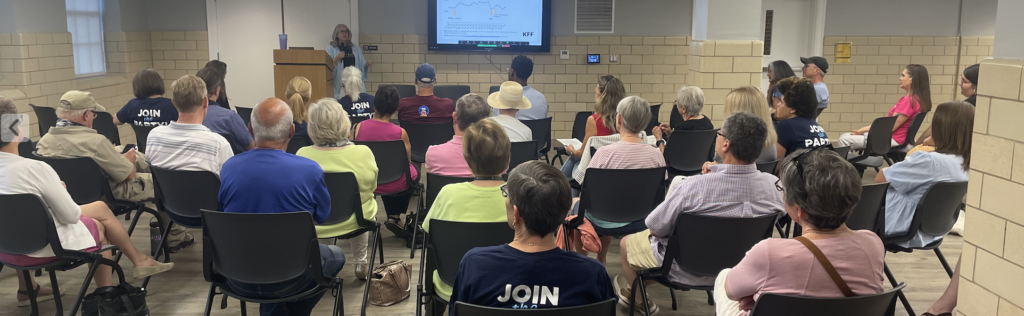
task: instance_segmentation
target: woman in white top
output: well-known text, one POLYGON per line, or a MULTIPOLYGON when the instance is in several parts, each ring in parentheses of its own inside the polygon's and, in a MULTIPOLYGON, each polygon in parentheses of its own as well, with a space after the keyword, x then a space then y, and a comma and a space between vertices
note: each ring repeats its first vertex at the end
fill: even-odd
MULTIPOLYGON (((80 206, 75 203, 52 168, 44 162, 24 158, 19 155, 17 142, 0 142, 0 194, 33 194, 39 196, 48 207, 63 249, 72 250, 93 250, 105 243, 115 244, 135 266, 134 275, 136 279, 167 271, 173 267, 173 263, 159 263, 134 247, 125 229, 104 202, 99 201, 80 206)), ((48 246, 47 247, 33 253, 21 255, 0 253, 0 261, 11 264, 23 266, 39 265, 58 260, 48 246)), ((28 306, 28 292, 29 288, 44 296, 38 296, 40 300, 52 298, 45 295, 49 292, 31 280, 32 286, 28 287, 21 273, 18 273, 19 280, 18 305, 28 306)), ((97 269, 94 279, 97 287, 111 286, 112 269, 108 266, 102 265, 97 269)), ((0 97, 0 115, 18 114, 11 100, 0 97)), ((109 251, 103 254, 106 259, 112 257, 109 251)))
MULTIPOLYGON (((367 82, 367 68, 373 65, 373 61, 366 61, 363 56, 360 46, 356 43, 352 41, 352 33, 348 26, 344 24, 338 24, 332 33, 332 40, 326 50, 329 56, 331 56, 335 65, 333 72, 334 78, 334 99, 341 99, 345 94, 342 85, 342 74, 344 69, 349 66, 354 66, 363 73, 362 80, 367 82)), ((365 87, 361 87, 361 92, 366 93, 365 87)))

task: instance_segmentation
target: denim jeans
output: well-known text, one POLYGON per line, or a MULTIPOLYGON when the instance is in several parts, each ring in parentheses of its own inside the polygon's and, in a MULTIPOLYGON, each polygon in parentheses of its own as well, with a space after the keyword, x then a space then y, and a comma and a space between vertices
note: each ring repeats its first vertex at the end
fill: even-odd
MULTIPOLYGON (((564 162, 561 167, 561 171, 568 181, 573 181, 573 174, 576 169, 581 161, 580 158, 570 155, 564 162)), ((579 197, 579 191, 575 189, 572 189, 572 197, 579 197)))
MULTIPOLYGON (((293 280, 272 284, 247 284, 228 280, 229 287, 237 293, 248 297, 260 299, 268 299, 279 298, 294 295, 308 290, 316 286, 312 272, 307 273, 293 280)), ((319 294, 292 302, 260 304, 260 316, 310 315, 312 310, 325 293, 330 292, 330 290, 319 294)), ((343 251, 338 246, 319 244, 323 276, 334 277, 341 271, 346 261, 343 251)))

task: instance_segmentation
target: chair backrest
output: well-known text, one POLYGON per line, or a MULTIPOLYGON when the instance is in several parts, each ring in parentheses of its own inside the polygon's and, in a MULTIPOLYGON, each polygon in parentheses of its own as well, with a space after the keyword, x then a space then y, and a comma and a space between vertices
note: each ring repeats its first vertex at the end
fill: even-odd
POLYGON ((145 153, 148 136, 149 132, 156 126, 145 126, 131 125, 132 128, 136 135, 136 139, 137 151, 145 153))
POLYGON ((826 314, 832 316, 878 316, 891 315, 889 311, 894 311, 897 296, 905 287, 906 283, 901 283, 893 289, 878 294, 849 297, 812 297, 766 293, 761 294, 748 316, 814 316, 826 314))
POLYGON ((454 136, 454 128, 452 122, 448 122, 433 124, 419 124, 408 122, 401 122, 401 126, 406 132, 410 142, 412 155, 415 161, 422 162, 418 157, 424 157, 429 146, 442 144, 451 140, 454 136))
POLYGON ((473 181, 473 177, 455 177, 445 176, 429 173, 427 173, 426 178, 427 181, 426 186, 426 194, 425 198, 426 202, 426 209, 429 210, 442 188, 447 185, 456 183, 469 182, 473 181))
POLYGON ((765 173, 774 174, 775 169, 778 164, 779 160, 774 160, 774 161, 762 163, 757 163, 756 166, 758 170, 765 173))
POLYGON ((888 153, 891 147, 892 137, 892 131, 898 116, 890 116, 888 117, 884 117, 876 118, 871 125, 867 136, 866 143, 865 154, 884 155, 888 153))
POLYGON ((511 152, 509 168, 508 170, 512 170, 517 166, 528 161, 537 159, 538 145, 538 141, 534 140, 533 141, 517 142, 511 142, 511 152))
POLYGON ((854 208, 846 223, 849 228, 855 230, 868 230, 880 235, 884 229, 884 205, 888 183, 872 184, 864 185, 860 199, 858 203, 854 208))
POLYGON ((68 192, 76 204, 82 205, 105 199, 109 202, 113 202, 113 197, 108 183, 106 175, 95 161, 87 157, 63 158, 49 157, 45 157, 34 155, 33 159, 39 160, 46 163, 55 170, 59 177, 65 184, 68 192))
POLYGON ((405 98, 415 96, 417 92, 417 88, 413 85, 393 85, 383 84, 378 86, 378 91, 382 87, 387 86, 391 86, 395 87, 398 91, 401 98, 405 98))
POLYGON ((121 145, 120 137, 118 127, 113 124, 113 116, 107 112, 95 112, 96 116, 93 122, 93 127, 97 132, 99 134, 104 136, 115 145, 121 145))
POLYGON ((645 130, 648 135, 651 135, 652 131, 654 127, 659 125, 659 119, 660 107, 662 106, 662 102, 658 104, 650 105, 651 115, 652 113, 651 119, 648 125, 645 130))
POLYGON ((294 137, 289 140, 288 145, 286 151, 288 153, 295 154, 300 148, 312 145, 306 138, 302 137, 294 137))
POLYGON ((911 124, 908 128, 905 140, 899 147, 901 148, 914 143, 916 136, 926 117, 928 112, 926 111, 917 113, 911 120, 911 124))
MULTIPOLYGON (((49 243, 48 232, 53 230, 53 236, 56 236, 54 224, 48 209, 40 197, 32 194, 18 194, 8 195, 0 195, 0 219, 0 252, 7 254, 20 255, 32 253, 45 248, 49 243)), ((55 242, 53 246, 60 249, 60 242, 55 242)))
POLYGON ((221 275, 231 280, 251 284, 271 284, 291 280, 303 275, 310 268, 315 277, 321 273, 319 248, 312 215, 308 212, 275 213, 270 214, 229 213, 203 210, 202 214, 203 224, 203 270, 208 282, 214 273, 221 275))
POLYGON ((577 140, 584 141, 586 131, 587 119, 594 114, 592 111, 580 111, 582 112, 577 112, 573 123, 571 136, 577 140))
POLYGON ((38 123, 39 135, 40 137, 44 136, 48 132, 50 128, 55 126, 58 119, 55 112, 55 108, 43 106, 37 106, 33 104, 29 104, 33 110, 36 116, 38 123))
POLYGON ((238 145, 233 135, 232 135, 228 133, 217 133, 226 139, 231 147, 232 150, 235 155, 239 154, 245 151, 245 150, 238 145))
POLYGON ((440 278, 449 285, 453 284, 462 258, 468 251, 474 248, 500 245, 511 242, 514 236, 514 232, 507 222, 480 223, 474 222, 460 222, 430 219, 430 231, 427 238, 427 246, 440 278))
POLYGON ((845 159, 848 157, 850 151, 850 147, 837 147, 832 149, 841 157, 845 159))
POLYGON ((459 316, 517 316, 521 315, 538 316, 616 316, 616 299, 610 299, 604 301, 585 305, 569 307, 546 308, 534 309, 520 309, 504 308, 481 306, 465 303, 460 301, 455 303, 454 315, 459 316))
POLYGON ((918 204, 908 234, 912 236, 918 231, 931 235, 943 236, 948 233, 955 223, 959 214, 960 205, 967 191, 968 184, 965 180, 961 182, 937 182, 928 189, 918 204))
POLYGON ((454 103, 460 98, 465 95, 470 93, 472 91, 468 85, 439 85, 434 87, 434 95, 440 98, 446 98, 451 99, 454 103))
POLYGON ((367 146, 370 149, 374 156, 376 164, 379 170, 378 172, 377 183, 382 184, 389 183, 404 177, 409 173, 409 159, 406 153, 404 142, 400 140, 393 141, 355 141, 354 144, 367 146))
POLYGON ((713 156, 715 142, 717 137, 717 129, 715 130, 691 131, 674 131, 669 139, 665 149, 664 156, 666 162, 670 168, 682 171, 694 171, 701 170, 705 162, 709 161, 709 157, 713 156))
POLYGON ((36 142, 32 142, 31 140, 26 137, 23 141, 19 143, 18 148, 19 152, 19 156, 27 158, 31 158, 35 150, 36 146, 36 142))
POLYGON ((533 140, 538 141, 540 149, 539 147, 538 153, 545 156, 550 151, 551 143, 551 117, 546 117, 548 118, 533 120, 521 120, 522 123, 531 129, 533 140))
POLYGON ((679 112, 676 106, 673 103, 672 109, 670 112, 670 126, 674 129, 685 120, 679 112))
POLYGON ((353 130, 355 130, 355 126, 360 123, 369 119, 371 118, 367 116, 358 116, 352 117, 354 116, 349 116, 351 126, 353 126, 353 130))
POLYGON ((201 223, 201 210, 219 210, 218 193, 221 182, 217 175, 208 171, 192 171, 172 170, 151 166, 151 170, 153 179, 157 206, 161 210, 169 214, 175 222, 189 224, 201 223))
POLYGON ((588 168, 586 172, 586 177, 582 185, 580 211, 581 215, 587 212, 592 216, 604 220, 613 222, 626 223, 644 219, 661 201, 664 197, 664 181, 666 173, 666 167, 643 169, 610 169, 588 168))
POLYGON ((817 108, 815 113, 815 117, 813 118, 817 119, 820 114, 827 108, 817 108))
POLYGON ((488 94, 492 94, 499 91, 500 90, 500 86, 498 85, 493 85, 489 87, 489 91, 488 94))
POLYGON ((247 126, 249 125, 253 108, 241 107, 237 107, 235 108, 238 114, 242 119, 247 126))
POLYGON ((326 221, 319 225, 330 225, 340 223, 347 220, 355 214, 360 220, 358 224, 362 224, 362 206, 358 183, 355 174, 351 172, 325 172, 325 182, 331 198, 331 207, 330 212, 326 221))
MULTIPOLYGON (((723 269, 733 267, 741 261, 748 250, 760 241, 771 237, 778 214, 765 215, 758 217, 737 218, 719 217, 681 213, 677 218, 674 230, 669 242, 665 255, 666 261, 671 260, 675 261, 682 270, 701 276, 715 276, 723 269)), ((662 271, 667 273, 671 266, 670 264, 662 264, 662 271)))

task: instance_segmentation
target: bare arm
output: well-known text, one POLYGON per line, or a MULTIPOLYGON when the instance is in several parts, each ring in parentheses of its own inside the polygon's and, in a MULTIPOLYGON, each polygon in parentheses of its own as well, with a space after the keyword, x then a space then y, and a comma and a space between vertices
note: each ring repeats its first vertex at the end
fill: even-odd
POLYGON ((930 125, 921 135, 917 140, 914 145, 920 145, 924 144, 925 140, 932 136, 932 128, 930 125))
POLYGON ((120 122, 116 115, 112 115, 112 120, 115 125, 123 125, 124 123, 125 122, 120 122))
MULTIPOLYGON (((589 117, 587 121, 584 139, 581 140, 585 147, 590 137, 596 136, 597 131, 596 128, 596 122, 593 117, 589 117)), ((577 157, 577 158, 581 158, 584 152, 584 148, 579 148, 574 151, 573 155, 577 157)))
POLYGON ((882 168, 877 174, 875 178, 875 182, 878 183, 883 183, 887 182, 887 180, 884 174, 884 171, 888 169, 886 168, 882 168))
POLYGON ((409 138, 405 130, 403 128, 402 130, 402 139, 405 145, 406 152, 409 159, 409 162, 412 163, 411 158, 411 146, 409 138))
POLYGON ((776 156, 780 162, 785 156, 787 152, 786 148, 785 148, 780 144, 776 143, 775 145, 777 153, 777 156, 776 156))
POLYGON ((898 129, 906 122, 909 120, 909 116, 902 114, 898 114, 896 122, 893 127, 892 131, 894 132, 898 129))

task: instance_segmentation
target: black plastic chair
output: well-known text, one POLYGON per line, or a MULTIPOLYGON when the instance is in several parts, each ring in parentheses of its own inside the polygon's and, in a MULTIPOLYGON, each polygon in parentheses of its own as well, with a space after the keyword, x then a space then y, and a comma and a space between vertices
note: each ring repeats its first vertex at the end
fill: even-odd
MULTIPOLYGON (((717 217, 683 213, 678 215, 673 232, 669 240, 662 267, 638 271, 629 297, 635 297, 636 288, 640 289, 645 309, 650 315, 646 287, 646 280, 654 280, 669 288, 672 299, 672 309, 676 310, 675 290, 700 290, 707 291, 709 305, 715 305, 711 292, 715 286, 697 286, 677 283, 667 280, 673 262, 686 272, 700 276, 716 276, 724 269, 733 267, 743 259, 747 251, 760 241, 771 237, 777 214, 764 215, 759 217, 739 218, 717 217)), ((635 312, 635 301, 630 301, 630 316, 635 312)))
POLYGON ((391 86, 395 87, 398 91, 401 98, 405 98, 415 96, 417 93, 417 88, 413 85, 393 85, 383 84, 378 86, 378 91, 382 87, 387 86, 391 86))
POLYGON ((858 203, 853 209, 850 215, 846 221, 846 225, 853 230, 868 230, 873 232, 879 236, 883 236, 884 224, 884 212, 886 193, 890 184, 886 183, 864 185, 863 187, 860 199, 858 203))
POLYGON ((454 311, 454 315, 459 316, 517 316, 521 315, 538 316, 616 316, 616 299, 610 299, 604 301, 581 306, 535 309, 517 309, 490 307, 474 305, 459 301, 455 302, 454 311))
MULTIPOLYGON (((903 247, 896 244, 913 239, 920 232, 935 236, 945 236, 951 229, 957 220, 968 186, 968 182, 937 182, 928 189, 917 206, 910 226, 907 232, 899 235, 886 235, 881 239, 887 251, 895 253, 904 252, 908 253, 917 250, 933 250, 948 275, 953 277, 953 271, 939 248, 943 240, 942 237, 936 241, 922 247, 903 247)), ((909 315, 915 315, 908 300, 900 292, 899 297, 909 315)), ((886 263, 884 271, 891 284, 895 287, 897 282, 886 263)))
POLYGON ((496 92, 500 91, 500 86, 498 85, 493 85, 489 87, 489 89, 488 94, 492 94, 496 92))
POLYGON ((840 157, 848 157, 850 152, 850 147, 835 147, 837 148, 833 148, 833 151, 837 153, 840 157))
POLYGON ((210 315, 215 294, 222 294, 241 300, 242 315, 246 314, 245 302, 262 303, 279 303, 298 300, 332 290, 336 291, 333 315, 343 314, 342 278, 323 275, 319 247, 312 216, 309 212, 300 212, 267 214, 229 213, 204 210, 202 214, 203 224, 203 274, 206 281, 211 282, 206 303, 204 315, 210 315), (271 299, 252 298, 239 294, 225 283, 229 280, 250 284, 272 284, 292 280, 303 275, 309 271, 316 286, 306 291, 291 296, 271 299), (268 256, 265 249, 274 249, 274 256, 268 256))
POLYGON ((539 147, 537 158, 543 158, 546 162, 551 163, 548 154, 551 148, 551 117, 547 117, 547 118, 535 120, 521 120, 522 123, 530 128, 532 132, 532 136, 533 140, 538 141, 539 147))
POLYGON ((454 128, 452 122, 448 122, 433 124, 419 124, 408 122, 401 122, 401 127, 407 132, 411 147, 412 162, 425 163, 425 154, 429 146, 442 144, 451 140, 454 136, 454 128))
POLYGON ((55 126, 58 119, 55 112, 55 108, 43 106, 37 106, 33 104, 29 104, 33 111, 36 117, 38 123, 39 135, 40 138, 46 134, 47 134, 50 128, 55 126))
POLYGON ((450 285, 454 284, 459 265, 464 255, 473 248, 499 245, 511 242, 514 236, 514 232, 506 222, 484 223, 470 222, 461 222, 431 219, 430 226, 432 231, 425 236, 425 247, 421 249, 420 273, 417 285, 417 307, 416 315, 420 316, 425 304, 429 312, 440 306, 435 304, 448 304, 436 294, 433 283, 433 274, 436 269, 441 280, 450 285))
MULTIPOLYGON (((578 216, 572 220, 563 223, 566 232, 577 229, 588 212, 593 217, 607 221, 619 223, 628 223, 644 219, 663 201, 665 193, 665 181, 666 167, 643 169, 610 169, 588 168, 582 186, 578 216)), ((568 249, 568 238, 566 238, 566 249, 568 249)))
POLYGON ((816 120, 820 114, 827 108, 817 108, 815 114, 814 119, 816 120))
POLYGON ((652 135, 653 128, 659 125, 659 121, 660 107, 662 106, 662 102, 658 104, 655 104, 650 106, 652 116, 650 121, 648 125, 645 130, 648 135, 652 135))
POLYGON ((908 128, 905 140, 901 144, 891 148, 890 152, 886 155, 887 161, 890 165, 904 160, 908 151, 912 148, 917 134, 925 119, 928 112, 920 112, 911 119, 911 124, 908 128))
POLYGON ((669 139, 664 152, 664 158, 669 167, 668 171, 672 176, 681 175, 687 176, 699 174, 702 170, 704 163, 711 160, 714 154, 714 148, 718 130, 692 131, 674 131, 669 139))
POLYGON ((868 167, 873 167, 877 172, 883 163, 883 159, 889 152, 891 148, 892 130, 898 117, 894 116, 884 117, 876 118, 871 125, 866 140, 866 146, 862 154, 848 153, 847 160, 854 165, 861 174, 868 167))
POLYGON ((901 292, 907 284, 901 283, 893 289, 878 294, 849 297, 837 297, 831 298, 798 296, 769 293, 761 294, 748 316, 815 316, 825 314, 832 316, 881 316, 890 315, 895 311, 896 294, 901 292))
MULTIPOLYGON (((396 196, 408 194, 418 195, 417 206, 422 205, 422 187, 419 182, 414 179, 409 171, 410 165, 403 140, 395 140, 393 141, 355 141, 354 144, 367 146, 374 155, 375 161, 378 168, 377 185, 393 182, 402 178, 406 178, 407 189, 402 191, 383 195, 387 196, 396 196)), ((412 225, 417 225, 420 220, 420 212, 416 212, 412 225)), ((410 250, 410 259, 413 255, 415 250, 415 243, 410 250)), ((414 238, 418 229, 414 229, 414 238)))
POLYGON ((765 173, 774 174, 775 172, 776 166, 778 165, 779 160, 763 163, 757 163, 756 166, 759 171, 765 173))
POLYGON ((155 128, 155 126, 145 126, 131 125, 132 128, 136 135, 136 139, 137 151, 145 153, 147 140, 148 140, 148 135, 151 130, 155 128))
MULTIPOLYGON (((355 175, 351 172, 333 173, 327 172, 325 176, 325 182, 331 197, 331 211, 326 221, 318 226, 327 226, 336 224, 346 221, 354 216, 359 228, 337 236, 318 236, 322 238, 334 238, 335 242, 339 239, 350 239, 368 232, 373 233, 373 243, 370 247, 370 258, 368 262, 372 264, 375 260, 379 250, 380 255, 380 263, 384 264, 383 243, 380 233, 380 224, 374 219, 368 219, 364 218, 358 183, 355 175)), ((366 282, 363 295, 362 314, 365 315, 369 293, 369 286, 370 282, 366 282)))
MULTIPOLYGON (((44 269, 48 271, 58 316, 64 314, 59 285, 56 276, 56 271, 67 271, 89 263, 88 271, 72 306, 70 315, 76 315, 99 264, 111 266, 116 273, 121 284, 125 283, 124 273, 116 261, 102 258, 101 253, 110 250, 118 250, 117 246, 105 245, 94 251, 63 250, 52 216, 47 207, 39 196, 28 194, 17 194, 15 195, 0 195, 0 233, 0 252, 17 255, 28 254, 47 248, 51 250, 59 260, 47 264, 35 266, 19 266, 2 261, 3 265, 20 271, 26 280, 30 280, 30 270, 44 269)), ((38 315, 38 306, 35 291, 29 291, 29 296, 32 315, 38 315)))
POLYGON ((32 142, 29 138, 26 137, 19 143, 18 148, 19 152, 19 156, 32 159, 36 146, 36 142, 32 142))
POLYGON ((533 141, 517 142, 511 142, 511 153, 509 166, 508 170, 510 171, 519 165, 528 161, 535 160, 537 159, 538 145, 538 141, 534 140, 533 141))
POLYGON ((240 107, 235 107, 236 111, 238 114, 242 119, 247 126, 250 124, 251 116, 253 109, 254 108, 240 107))
MULTIPOLYGON (((586 124, 589 117, 593 115, 593 112, 589 111, 584 111, 580 112, 577 112, 573 123, 571 137, 583 142, 586 135, 586 124)), ((568 159, 569 154, 565 151, 564 147, 561 146, 557 147, 553 147, 556 155, 551 159, 550 164, 553 164, 555 159, 558 159, 560 164, 564 164, 563 155, 568 159)))
MULTIPOLYGON (((472 177, 456 177, 444 176, 428 173, 426 173, 426 185, 424 191, 423 203, 417 206, 421 208, 417 212, 416 220, 415 223, 419 224, 419 218, 424 218, 431 208, 433 203, 443 187, 449 184, 468 182, 474 181, 472 177)), ((414 259, 415 248, 411 246, 410 255, 410 259, 414 259)), ((416 240, 419 229, 413 231, 413 240, 416 240)))
POLYGON ((202 228, 201 210, 219 210, 218 193, 221 182, 217 175, 208 171, 194 171, 172 170, 151 166, 152 176, 153 177, 157 208, 161 211, 166 212, 171 221, 168 226, 176 224, 190 228, 202 228))
POLYGON ((287 153, 294 154, 300 149, 304 147, 312 145, 309 140, 303 137, 292 137, 289 141, 286 151, 287 153))
POLYGON ((670 125, 673 129, 677 129, 679 124, 680 124, 684 122, 684 118, 682 116, 679 112, 677 107, 673 104, 672 110, 670 112, 670 125))
POLYGON ((234 136, 228 133, 217 133, 220 135, 226 140, 227 140, 232 150, 235 155, 239 154, 245 151, 245 149, 241 148, 240 148, 235 139, 234 136))
MULTIPOLYGON (((471 92, 471 88, 467 85, 438 85, 434 87, 434 95, 440 98, 447 98, 452 100, 453 102, 456 101, 463 96, 471 92)), ((486 96, 483 97, 486 99, 486 96)))
POLYGON ((115 145, 121 145, 120 137, 118 127, 113 122, 113 117, 110 113, 104 112, 94 112, 96 116, 93 122, 93 127, 97 132, 99 134, 104 136, 115 145))

